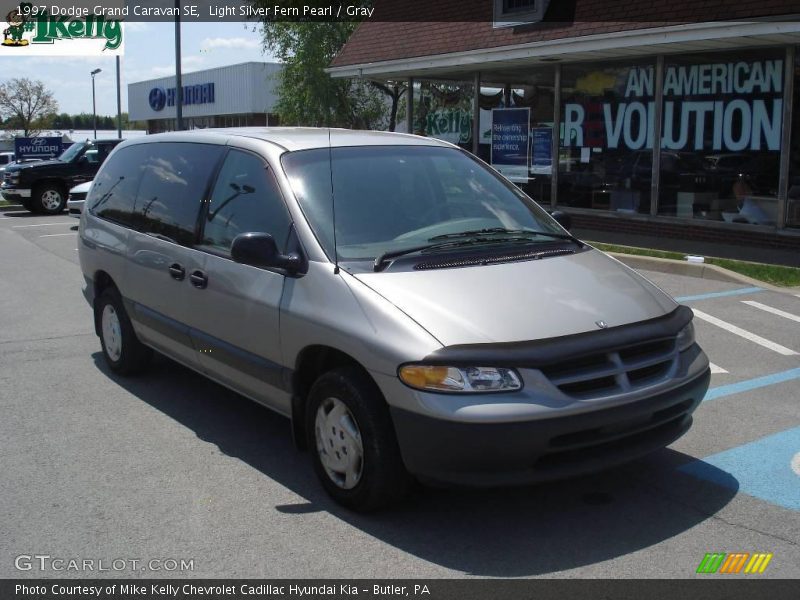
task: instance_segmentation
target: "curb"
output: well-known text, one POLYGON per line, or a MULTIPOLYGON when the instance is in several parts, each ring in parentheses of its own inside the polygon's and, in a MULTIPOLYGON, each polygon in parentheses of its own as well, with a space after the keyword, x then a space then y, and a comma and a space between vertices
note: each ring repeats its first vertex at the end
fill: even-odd
POLYGON ((613 252, 606 253, 633 269, 640 269, 717 281, 742 284, 752 287, 758 287, 774 291, 788 293, 800 293, 800 287, 780 287, 733 272, 713 264, 702 264, 685 262, 671 259, 635 255, 613 252))
POLYGON ((24 207, 20 204, 13 204, 9 205, 6 205, 0 206, 0 212, 12 211, 25 210, 24 207))

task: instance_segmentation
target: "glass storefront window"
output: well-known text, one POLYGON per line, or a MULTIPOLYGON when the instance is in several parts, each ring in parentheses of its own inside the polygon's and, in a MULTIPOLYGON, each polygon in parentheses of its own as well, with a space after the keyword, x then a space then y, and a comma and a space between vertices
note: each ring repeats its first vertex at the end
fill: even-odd
POLYGON ((558 160, 558 204, 562 206, 600 209, 620 212, 649 214, 652 165, 654 102, 654 58, 641 61, 563 66, 562 71, 560 149, 558 160))
POLYGON ((793 99, 790 143, 789 166, 789 176, 787 196, 787 204, 786 223, 787 227, 800 228, 800 46, 796 48, 793 80, 793 99))
POLYGON ((542 67, 530 71, 506 74, 508 79, 486 83, 482 100, 482 114, 482 130, 486 128, 486 156, 482 157, 515 183, 542 206, 550 206, 552 163, 552 135, 554 120, 555 94, 555 67, 542 67), (483 102, 494 98, 496 102, 483 102))
POLYGON ((665 56, 663 88, 661 161, 660 165, 658 215, 775 226, 777 221, 779 173, 783 103, 784 49, 777 49, 671 56, 665 56))

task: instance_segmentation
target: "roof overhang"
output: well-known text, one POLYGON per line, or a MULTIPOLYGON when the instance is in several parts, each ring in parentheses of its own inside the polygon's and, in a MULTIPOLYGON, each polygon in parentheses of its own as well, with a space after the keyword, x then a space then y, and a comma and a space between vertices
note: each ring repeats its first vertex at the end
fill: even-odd
POLYGON ((459 52, 333 67, 326 69, 334 78, 359 77, 375 79, 438 78, 452 79, 466 76, 477 71, 484 73, 546 64, 631 58, 662 53, 706 52, 719 50, 787 44, 800 44, 800 14, 790 20, 772 21, 695 23, 663 27, 633 30, 481 49, 459 52))

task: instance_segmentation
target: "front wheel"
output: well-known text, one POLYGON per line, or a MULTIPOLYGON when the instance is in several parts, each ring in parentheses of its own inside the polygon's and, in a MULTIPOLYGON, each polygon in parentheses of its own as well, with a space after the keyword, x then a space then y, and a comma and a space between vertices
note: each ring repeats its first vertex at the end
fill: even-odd
POLYGON ((33 201, 33 207, 36 212, 41 212, 45 214, 57 214, 63 212, 66 205, 67 195, 61 187, 55 184, 46 184, 38 187, 35 191, 33 201))
POLYGON ((403 498, 409 489, 411 480, 403 464, 387 405, 375 383, 363 372, 356 368, 348 367, 333 370, 321 376, 314 384, 309 394, 306 415, 306 433, 314 468, 328 494, 340 504, 357 511, 369 511, 388 505, 403 498))

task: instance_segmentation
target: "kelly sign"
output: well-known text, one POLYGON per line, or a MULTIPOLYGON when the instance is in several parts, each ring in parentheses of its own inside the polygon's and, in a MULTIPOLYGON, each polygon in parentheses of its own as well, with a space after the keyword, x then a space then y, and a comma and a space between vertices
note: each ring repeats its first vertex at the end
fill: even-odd
POLYGON ((52 158, 62 153, 62 137, 17 137, 15 140, 15 154, 17 160, 28 158, 52 158))

